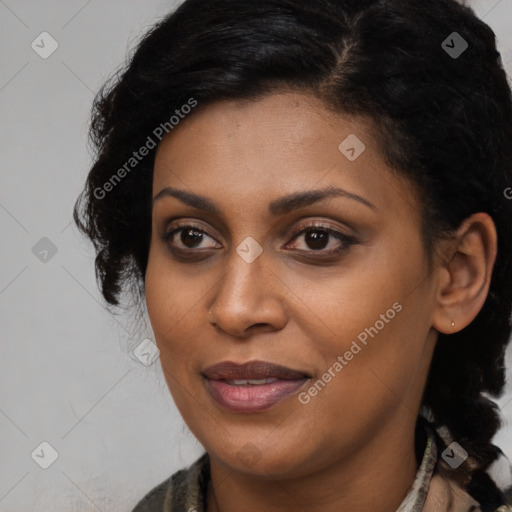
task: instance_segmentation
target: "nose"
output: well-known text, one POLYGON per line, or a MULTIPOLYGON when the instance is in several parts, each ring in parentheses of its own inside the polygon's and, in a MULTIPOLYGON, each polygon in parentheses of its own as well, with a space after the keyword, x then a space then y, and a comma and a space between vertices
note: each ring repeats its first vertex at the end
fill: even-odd
POLYGON ((267 259, 264 253, 249 264, 234 251, 228 263, 228 270, 216 288, 208 314, 208 320, 211 325, 237 338, 245 339, 259 332, 270 332, 282 329, 286 323, 285 298, 285 287, 278 277, 267 263, 267 259))

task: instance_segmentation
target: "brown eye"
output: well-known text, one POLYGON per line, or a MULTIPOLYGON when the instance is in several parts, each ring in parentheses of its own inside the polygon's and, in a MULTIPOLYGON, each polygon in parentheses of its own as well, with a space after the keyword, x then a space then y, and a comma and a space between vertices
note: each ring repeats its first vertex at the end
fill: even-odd
POLYGON ((310 230, 306 232, 304 238, 306 245, 310 248, 315 250, 319 250, 324 249, 327 245, 329 241, 329 237, 331 236, 327 231, 315 229, 316 230, 310 230))
POLYGON ((180 242, 188 248, 193 248, 197 245, 200 244, 203 238, 203 233, 193 228, 187 229, 182 229, 179 237, 180 242))
POLYGON ((207 249, 216 247, 215 240, 204 231, 194 226, 188 225, 190 226, 182 226, 174 229, 167 233, 163 236, 164 240, 173 248, 180 250, 207 249), (215 243, 209 245, 205 245, 209 238, 211 240, 215 243))
POLYGON ((294 242, 292 248, 307 252, 319 252, 327 255, 342 252, 355 243, 353 238, 342 233, 327 226, 319 225, 313 225, 303 229, 296 234, 293 239, 295 241, 303 239, 302 243, 294 242))

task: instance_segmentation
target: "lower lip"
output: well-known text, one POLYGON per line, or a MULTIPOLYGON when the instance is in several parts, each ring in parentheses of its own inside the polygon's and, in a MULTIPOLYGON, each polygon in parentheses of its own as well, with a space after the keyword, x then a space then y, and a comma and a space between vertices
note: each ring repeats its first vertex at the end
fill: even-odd
POLYGON ((224 381, 207 379, 208 384, 207 388, 211 395, 218 404, 231 411, 248 413, 261 411, 269 408, 278 402, 290 396, 303 386, 308 378, 296 380, 287 380, 281 379, 270 383, 258 385, 241 385, 237 386, 228 384, 224 381))

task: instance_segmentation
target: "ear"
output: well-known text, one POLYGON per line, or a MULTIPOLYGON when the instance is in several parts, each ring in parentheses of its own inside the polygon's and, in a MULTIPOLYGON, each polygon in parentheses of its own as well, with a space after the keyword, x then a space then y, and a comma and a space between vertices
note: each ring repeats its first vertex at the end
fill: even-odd
POLYGON ((495 226, 491 217, 485 213, 476 213, 467 218, 457 230, 454 236, 447 245, 440 268, 437 292, 437 306, 435 310, 432 326, 441 333, 450 334, 461 330, 471 323, 481 309, 487 297, 497 252, 497 235, 495 226))

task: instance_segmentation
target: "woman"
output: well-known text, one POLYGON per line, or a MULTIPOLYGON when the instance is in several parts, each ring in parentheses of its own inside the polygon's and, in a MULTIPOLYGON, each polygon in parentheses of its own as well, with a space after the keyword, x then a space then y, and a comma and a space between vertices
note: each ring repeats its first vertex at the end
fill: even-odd
POLYGON ((452 0, 256 0, 188 0, 144 36, 126 69, 102 90, 95 103, 91 135, 98 153, 74 213, 79 228, 95 243, 97 277, 107 303, 118 306, 121 293, 131 282, 148 312, 169 390, 188 427, 206 449, 202 457, 150 491, 133 511, 312 511, 511 511, 507 491, 490 476, 502 452, 491 441, 500 425, 499 410, 487 395, 499 396, 504 387, 504 351, 510 334, 512 222, 509 190, 512 183, 512 100, 492 31, 467 8, 452 0))

